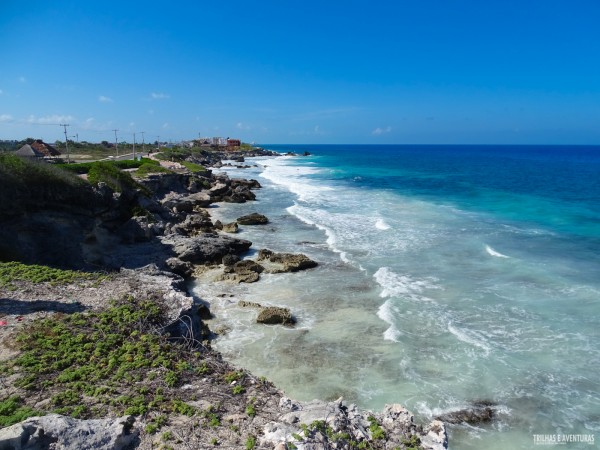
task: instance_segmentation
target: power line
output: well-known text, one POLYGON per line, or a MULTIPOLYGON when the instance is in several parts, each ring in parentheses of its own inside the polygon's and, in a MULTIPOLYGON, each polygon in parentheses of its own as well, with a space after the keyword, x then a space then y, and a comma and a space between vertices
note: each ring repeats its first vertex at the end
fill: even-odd
POLYGON ((116 129, 113 129, 115 136, 115 143, 116 153, 117 159, 119 155, 118 150, 118 145, 117 132, 120 130, 116 129))
POLYGON ((65 140, 65 144, 67 153, 67 160, 70 165, 70 158, 68 146, 67 127, 71 125, 68 124, 60 124, 58 125, 64 127, 65 140))

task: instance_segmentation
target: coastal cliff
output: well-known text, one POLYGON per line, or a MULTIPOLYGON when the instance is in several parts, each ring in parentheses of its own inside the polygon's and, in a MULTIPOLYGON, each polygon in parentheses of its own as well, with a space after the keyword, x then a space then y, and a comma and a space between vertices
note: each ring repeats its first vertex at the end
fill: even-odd
MULTIPOLYGON (((209 346, 213 334, 202 321, 210 315, 209 307, 188 294, 184 281, 207 268, 221 273, 221 279, 237 282, 257 282, 263 270, 273 273, 311 269, 318 265, 305 256, 261 250, 256 261, 240 260, 252 243, 232 236, 237 224, 212 223, 208 208, 214 202, 240 203, 255 200, 258 181, 233 179, 206 171, 197 174, 184 169, 168 173, 151 173, 117 189, 104 181, 94 185, 51 169, 34 165, 21 170, 38 175, 29 184, 26 177, 0 178, 0 260, 89 271, 98 275, 63 283, 51 278, 41 281, 23 276, 1 282, 0 297, 4 326, 0 329, 2 370, 1 399, 11 399, 20 409, 42 414, 0 430, 0 448, 110 448, 254 448, 275 449, 408 448, 439 449, 448 447, 444 422, 434 421, 425 427, 415 424, 412 415, 400 405, 387 405, 382 412, 362 411, 340 399, 333 402, 297 402, 290 399, 269 382, 231 365, 209 346), (48 353, 28 353, 32 346, 64 335, 67 341, 55 340, 56 347, 68 346, 63 365, 56 362, 60 357, 53 353, 54 363, 43 367, 26 361, 47 361, 48 353), (128 332, 124 339, 115 337, 113 349, 97 345, 108 335, 121 334, 128 332), (105 377, 93 378, 92 372, 102 372, 105 377), (57 411, 77 418, 48 414, 57 411), (79 343, 66 338, 81 335, 79 343), (154 341, 158 353, 147 346, 154 341), (47 333, 50 328, 66 332, 47 333), (68 352, 79 354, 79 361, 68 352)), ((194 162, 219 168, 224 155, 212 154, 194 162)), ((23 273, 26 266, 14 266, 23 273)))

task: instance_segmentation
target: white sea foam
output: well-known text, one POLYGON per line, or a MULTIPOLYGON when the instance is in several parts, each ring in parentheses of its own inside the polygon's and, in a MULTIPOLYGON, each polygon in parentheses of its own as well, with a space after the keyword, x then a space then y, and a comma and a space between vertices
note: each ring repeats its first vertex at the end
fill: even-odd
POLYGON ((330 186, 312 184, 307 176, 318 173, 319 169, 312 167, 287 165, 289 157, 281 157, 265 161, 265 168, 260 176, 271 181, 277 185, 283 186, 296 195, 300 201, 306 202, 323 203, 326 199, 324 193, 333 190, 330 186))
POLYGON ((385 230, 389 230, 391 228, 382 218, 378 218, 375 223, 375 228, 385 231, 385 230))
POLYGON ((382 288, 380 295, 382 298, 391 297, 406 297, 415 300, 423 300, 432 301, 434 300, 420 294, 426 289, 441 289, 434 283, 435 279, 414 279, 407 275, 401 275, 394 273, 389 267, 382 267, 377 270, 373 276, 377 282, 382 288))
POLYGON ((400 337, 402 334, 395 325, 395 321, 393 307, 393 303, 390 299, 380 306, 377 314, 379 318, 391 326, 384 332, 384 339, 391 341, 398 342, 400 337))
POLYGON ((495 257, 504 258, 511 258, 508 256, 498 252, 488 245, 486 245, 485 248, 486 252, 490 255, 495 257))
POLYGON ((480 348, 484 351, 486 356, 489 355, 491 349, 490 349, 489 345, 485 342, 485 338, 480 334, 473 330, 467 330, 454 326, 450 321, 447 326, 448 331, 458 338, 461 341, 472 345, 480 348))

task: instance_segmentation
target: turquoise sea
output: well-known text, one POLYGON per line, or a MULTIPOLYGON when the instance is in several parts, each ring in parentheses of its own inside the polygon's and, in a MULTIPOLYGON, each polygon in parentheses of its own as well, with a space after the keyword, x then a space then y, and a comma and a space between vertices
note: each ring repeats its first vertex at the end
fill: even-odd
POLYGON ((236 363, 270 379, 291 396, 302 400, 343 398, 364 408, 381 409, 385 403, 402 403, 423 423, 442 413, 467 407, 470 403, 483 400, 495 403, 496 420, 487 424, 450 427, 450 449, 535 449, 534 435, 594 435, 595 445, 567 443, 566 448, 595 448, 600 440, 600 147, 556 146, 264 145, 278 152, 312 153, 308 156, 248 159, 249 169, 224 169, 232 176, 255 178, 263 185, 256 202, 212 208, 212 216, 228 222, 243 214, 256 211, 271 218, 269 226, 241 228, 239 237, 252 240, 254 249, 304 253, 321 263, 318 268, 302 273, 264 276, 259 283, 235 286, 195 287, 196 295, 209 301, 217 317, 215 324, 231 328, 214 345, 236 363), (295 329, 254 325, 252 312, 236 306, 238 299, 289 307, 299 320, 295 329))

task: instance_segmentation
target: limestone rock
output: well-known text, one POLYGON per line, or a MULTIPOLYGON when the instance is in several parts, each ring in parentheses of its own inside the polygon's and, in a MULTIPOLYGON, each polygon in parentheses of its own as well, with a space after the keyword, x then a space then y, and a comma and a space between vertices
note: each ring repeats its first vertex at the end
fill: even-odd
POLYGON ((266 224, 269 222, 267 217, 261 214, 257 213, 253 213, 237 218, 237 223, 241 225, 257 225, 266 224))
POLYGON ((257 319, 257 323, 268 324, 273 324, 292 325, 296 322, 288 308, 276 307, 264 307, 259 313, 257 319))
POLYGON ((191 276, 193 272, 193 266, 190 262, 183 261, 178 258, 173 257, 169 258, 165 261, 166 266, 173 272, 185 278, 187 278, 191 276))
POLYGON ((32 417, 22 422, 0 430, 0 450, 45 450, 51 448, 66 450, 119 450, 124 449, 134 443, 139 433, 131 427, 136 419, 130 416, 113 419, 80 420, 55 414, 51 414, 43 417, 32 417))
POLYGON ((237 222, 231 222, 233 223, 222 224, 222 231, 233 234, 238 232, 238 226, 237 222))
POLYGON ((275 264, 275 266, 267 268, 267 272, 271 273, 294 272, 315 267, 319 264, 303 254, 277 253, 267 249, 260 249, 257 259, 259 261, 268 261, 275 264))
POLYGON ((476 425, 482 423, 491 421, 495 413, 493 408, 494 404, 486 401, 482 401, 478 402, 474 402, 470 407, 463 409, 446 413, 435 418, 438 420, 446 423, 455 424, 466 423, 472 425, 476 425))
POLYGON ((181 260, 189 262, 193 264, 216 263, 220 263, 225 255, 232 254, 239 254, 249 249, 252 244, 250 241, 232 238, 225 236, 208 233, 192 238, 187 238, 173 235, 163 238, 162 243, 171 245, 174 252, 181 260))

